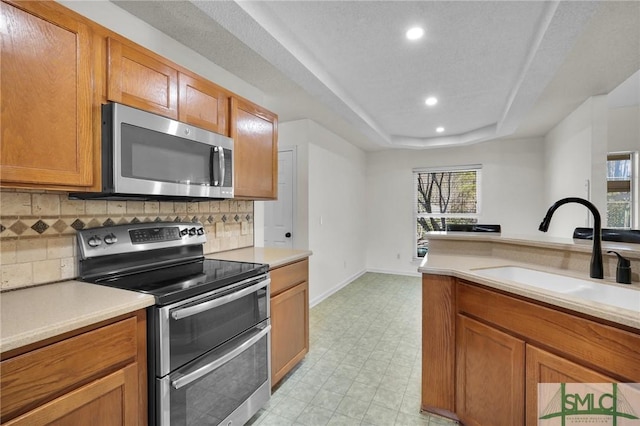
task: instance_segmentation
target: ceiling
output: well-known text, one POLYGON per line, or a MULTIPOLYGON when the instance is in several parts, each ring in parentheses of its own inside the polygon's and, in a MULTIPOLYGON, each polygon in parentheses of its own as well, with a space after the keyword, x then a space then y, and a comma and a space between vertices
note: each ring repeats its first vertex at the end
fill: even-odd
POLYGON ((281 122, 309 117, 365 151, 398 148, 416 149, 469 144, 500 137, 541 137, 591 95, 607 94, 640 68, 640 1, 295 1, 117 1, 113 2, 264 92, 269 108, 278 114, 281 122), (404 36, 408 28, 418 25, 425 29, 425 37, 411 42, 404 36), (430 107, 423 102, 429 96, 436 96, 439 103, 430 107))

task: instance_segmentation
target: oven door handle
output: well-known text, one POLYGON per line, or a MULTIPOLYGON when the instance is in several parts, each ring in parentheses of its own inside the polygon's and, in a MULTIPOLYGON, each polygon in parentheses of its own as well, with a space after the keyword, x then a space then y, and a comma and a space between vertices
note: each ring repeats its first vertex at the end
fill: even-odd
POLYGON ((228 295, 195 305, 186 308, 178 309, 172 312, 171 315, 174 320, 179 320, 214 308, 236 300, 269 285, 271 281, 269 277, 259 283, 228 295))
POLYGON ((186 375, 171 381, 171 386, 177 390, 210 373, 240 354, 247 350, 268 333, 271 331, 271 325, 267 325, 261 331, 215 360, 208 364, 186 375))

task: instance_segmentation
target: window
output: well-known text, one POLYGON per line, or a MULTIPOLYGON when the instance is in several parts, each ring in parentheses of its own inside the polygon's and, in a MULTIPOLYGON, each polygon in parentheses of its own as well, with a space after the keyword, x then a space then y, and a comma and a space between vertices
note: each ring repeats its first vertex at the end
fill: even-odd
POLYGON ((607 156, 607 227, 614 228, 627 228, 638 227, 638 197, 637 193, 638 157, 638 153, 614 153, 607 156))
POLYGON ((428 169, 413 169, 413 181, 415 194, 414 209, 417 230, 416 239, 416 257, 424 257, 428 250, 427 232, 436 231, 445 231, 448 224, 470 224, 477 223, 479 211, 480 166, 469 166, 465 167, 428 169))

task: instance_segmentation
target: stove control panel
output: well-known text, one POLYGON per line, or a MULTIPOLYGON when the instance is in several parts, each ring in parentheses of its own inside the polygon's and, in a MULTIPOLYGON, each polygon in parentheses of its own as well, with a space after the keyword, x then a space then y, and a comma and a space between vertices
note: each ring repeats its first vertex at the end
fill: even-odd
POLYGON ((81 258, 85 259, 94 257, 152 250, 189 245, 203 245, 206 241, 206 233, 202 224, 187 222, 183 223, 171 222, 156 222, 152 223, 144 223, 119 225, 81 230, 77 232, 78 244, 81 258))

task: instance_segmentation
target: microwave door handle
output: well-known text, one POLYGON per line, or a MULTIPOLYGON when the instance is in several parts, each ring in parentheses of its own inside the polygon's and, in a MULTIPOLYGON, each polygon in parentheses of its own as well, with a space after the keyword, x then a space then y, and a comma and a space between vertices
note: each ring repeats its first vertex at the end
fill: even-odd
POLYGON ((215 162, 216 157, 217 147, 211 147, 210 154, 210 184, 213 186, 217 186, 216 173, 216 160, 215 162))
POLYGON ((220 147, 218 148, 219 154, 219 159, 220 175, 220 179, 219 186, 224 186, 225 176, 226 171, 225 168, 225 163, 224 148, 220 147))

